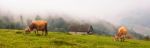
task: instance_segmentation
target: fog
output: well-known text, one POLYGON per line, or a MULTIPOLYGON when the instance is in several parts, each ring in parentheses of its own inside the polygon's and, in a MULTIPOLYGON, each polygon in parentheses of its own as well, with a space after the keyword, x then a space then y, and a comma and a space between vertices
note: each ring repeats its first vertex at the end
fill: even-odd
MULTIPOLYGON (((146 29, 145 33, 146 32, 148 32, 147 29, 148 28, 150 27, 149 25, 150 13, 150 0, 0 0, 0 16, 7 16, 14 17, 17 21, 19 17, 22 16, 26 19, 28 18, 32 19, 37 15, 42 17, 43 18, 47 18, 48 16, 55 17, 61 17, 65 19, 66 20, 72 19, 83 22, 83 21, 88 22, 95 22, 104 21, 109 22, 114 25, 118 26, 121 25, 125 25, 129 27, 130 27, 136 31, 137 31, 136 27, 140 27, 137 29, 141 28, 141 27, 146 29)), ((105 25, 108 27, 110 26, 105 25)), ((144 30, 143 28, 142 32, 144 30)))
POLYGON ((119 22, 122 24, 126 25, 137 32, 143 34, 149 34, 150 36, 150 27, 149 23, 150 25, 149 19, 150 21, 150 11, 148 10, 143 10, 145 9, 142 10, 138 9, 140 10, 135 10, 134 13, 133 11, 131 15, 131 12, 127 13, 128 15, 128 17, 126 17, 120 20, 119 22))
POLYGON ((105 20, 111 22, 115 24, 117 24, 119 20, 125 17, 128 17, 124 15, 127 14, 125 13, 131 12, 131 15, 133 10, 149 10, 150 6, 150 1, 148 0, 0 0, 0 9, 1 15, 11 14, 11 16, 20 16, 20 15, 28 17, 35 16, 38 14, 39 15, 43 17, 47 16, 51 16, 49 14, 55 13, 58 14, 62 14, 64 13, 68 15, 73 18, 79 19, 92 21, 101 20, 105 20))

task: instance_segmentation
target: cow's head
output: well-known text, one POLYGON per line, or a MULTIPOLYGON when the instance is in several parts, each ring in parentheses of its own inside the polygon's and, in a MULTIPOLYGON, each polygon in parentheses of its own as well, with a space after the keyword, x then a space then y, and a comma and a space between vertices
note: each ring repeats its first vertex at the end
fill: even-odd
POLYGON ((25 33, 30 33, 31 31, 32 30, 28 27, 26 28, 25 29, 25 33))
POLYGON ((25 30, 26 33, 30 32, 34 29, 34 25, 32 24, 28 26, 25 30))

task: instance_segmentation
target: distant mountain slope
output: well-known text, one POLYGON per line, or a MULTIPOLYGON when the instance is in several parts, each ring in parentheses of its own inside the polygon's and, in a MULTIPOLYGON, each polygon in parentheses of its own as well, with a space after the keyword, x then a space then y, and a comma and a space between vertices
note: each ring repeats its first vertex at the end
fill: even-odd
POLYGON ((114 35, 116 32, 117 31, 115 26, 112 24, 108 22, 104 21, 98 21, 100 22, 91 23, 93 26, 95 32, 99 34, 108 35, 114 35))
POLYGON ((150 36, 150 11, 146 10, 142 10, 138 9, 140 10, 134 10, 130 12, 126 13, 125 17, 126 16, 128 17, 123 18, 118 22, 121 24, 126 25, 129 29, 134 31, 135 33, 143 35, 141 36, 144 37, 145 35, 148 36, 146 35, 150 36))

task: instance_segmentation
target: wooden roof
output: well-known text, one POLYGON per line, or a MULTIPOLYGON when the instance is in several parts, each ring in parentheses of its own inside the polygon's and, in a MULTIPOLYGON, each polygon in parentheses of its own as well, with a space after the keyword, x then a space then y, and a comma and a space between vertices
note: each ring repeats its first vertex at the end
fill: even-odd
POLYGON ((69 26, 69 31, 72 32, 92 32, 93 29, 91 25, 87 24, 73 24, 69 26))

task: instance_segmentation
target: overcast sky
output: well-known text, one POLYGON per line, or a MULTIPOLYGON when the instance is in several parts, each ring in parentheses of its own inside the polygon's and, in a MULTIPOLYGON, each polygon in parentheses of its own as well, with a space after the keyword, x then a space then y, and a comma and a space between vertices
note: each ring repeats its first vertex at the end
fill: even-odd
POLYGON ((0 12, 3 14, 8 13, 8 11, 12 13, 10 14, 17 15, 15 16, 22 14, 26 16, 30 15, 28 16, 30 17, 31 15, 35 15, 39 14, 43 16, 47 16, 49 12, 52 12, 65 13, 69 15, 74 18, 77 18, 87 20, 91 20, 93 21, 101 19, 104 20, 114 23, 117 23, 120 19, 131 16, 125 14, 129 14, 129 11, 131 15, 132 13, 133 12, 137 10, 141 10, 145 11, 149 10, 150 12, 150 0, 0 0, 0 12))

